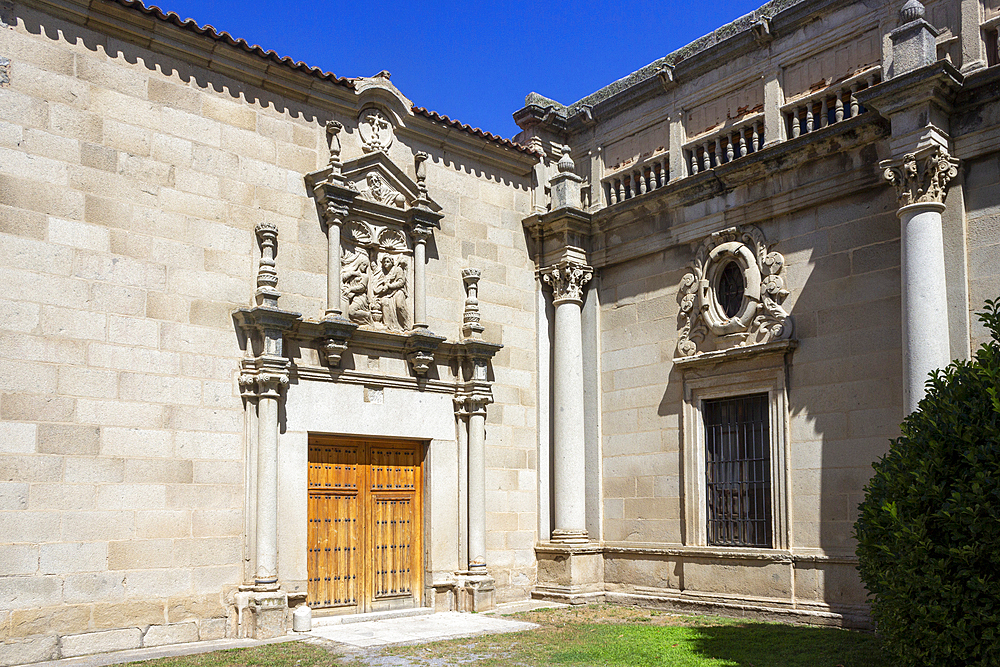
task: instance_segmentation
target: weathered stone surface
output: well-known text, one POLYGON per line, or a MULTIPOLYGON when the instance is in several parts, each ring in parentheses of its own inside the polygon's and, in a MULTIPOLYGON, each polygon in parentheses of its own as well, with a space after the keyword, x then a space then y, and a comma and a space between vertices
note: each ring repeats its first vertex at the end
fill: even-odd
POLYGON ((150 626, 142 638, 142 644, 145 648, 179 643, 194 642, 199 640, 199 629, 197 623, 193 622, 177 623, 165 625, 156 625, 150 626))
POLYGON ((64 636, 60 639, 61 647, 61 655, 67 658, 104 652, 139 648, 141 644, 142 634, 138 628, 125 628, 121 629, 64 636))
POLYGON ((14 639, 0 644, 0 665, 17 665, 56 659, 59 657, 58 638, 54 635, 38 636, 22 639, 14 639))

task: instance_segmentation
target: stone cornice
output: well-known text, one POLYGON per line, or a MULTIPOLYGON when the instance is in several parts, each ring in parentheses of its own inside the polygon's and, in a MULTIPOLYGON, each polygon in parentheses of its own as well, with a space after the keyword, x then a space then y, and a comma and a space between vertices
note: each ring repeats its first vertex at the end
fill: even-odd
POLYGON ((673 358, 674 365, 683 368, 692 368, 713 365, 720 363, 770 355, 783 355, 796 349, 798 342, 793 339, 783 339, 760 344, 741 347, 735 347, 723 350, 702 352, 693 356, 673 358))
POLYGON ((926 102, 933 102, 950 113, 957 93, 963 85, 964 75, 948 61, 941 60, 935 63, 887 80, 857 93, 856 97, 862 105, 876 110, 886 118, 904 109, 926 102))

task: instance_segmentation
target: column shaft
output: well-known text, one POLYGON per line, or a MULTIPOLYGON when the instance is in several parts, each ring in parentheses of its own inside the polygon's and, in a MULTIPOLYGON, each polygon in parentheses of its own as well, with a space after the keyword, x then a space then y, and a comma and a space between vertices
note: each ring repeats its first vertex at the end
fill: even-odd
POLYGON ((426 239, 419 237, 415 240, 414 249, 414 328, 427 328, 426 314, 426 239))
POLYGON ((555 528, 553 532, 553 540, 583 542, 587 541, 585 502, 584 402, 583 385, 581 304, 575 300, 562 300, 555 307, 554 366, 553 388, 554 410, 554 510, 555 528))
POLYGON ((341 219, 331 215, 328 220, 328 270, 327 293, 327 315, 338 316, 342 314, 341 253, 340 237, 341 229, 341 219))
POLYGON ((903 206, 898 213, 901 222, 902 298, 902 320, 904 375, 904 407, 906 415, 913 412, 925 393, 924 386, 931 370, 945 367, 950 361, 950 351, 942 219, 944 204, 930 202, 903 206))
POLYGON ((485 426, 485 406, 477 406, 469 415, 468 490, 468 538, 469 570, 474 571, 484 571, 486 567, 485 523, 486 507, 485 426))
POLYGON ((277 584, 277 458, 278 398, 262 393, 259 399, 258 416, 257 500, 256 517, 256 565, 255 584, 269 586, 277 584))
POLYGON ((461 412, 457 417, 458 425, 458 484, 459 506, 458 512, 459 516, 459 556, 458 560, 460 569, 468 569, 469 565, 469 451, 468 416, 461 412))

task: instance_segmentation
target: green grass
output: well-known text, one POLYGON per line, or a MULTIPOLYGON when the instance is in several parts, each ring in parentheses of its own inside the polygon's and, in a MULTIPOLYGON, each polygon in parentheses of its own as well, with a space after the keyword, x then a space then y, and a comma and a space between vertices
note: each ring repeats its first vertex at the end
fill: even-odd
POLYGON ((581 667, 868 667, 886 664, 874 635, 837 629, 764 623, 705 616, 677 616, 654 611, 598 605, 516 614, 515 619, 536 622, 542 626, 534 631, 377 649, 340 657, 320 647, 296 642, 146 662, 151 667, 247 667, 258 665, 278 667, 442 667, 453 664, 468 667, 528 667, 550 665, 581 667))

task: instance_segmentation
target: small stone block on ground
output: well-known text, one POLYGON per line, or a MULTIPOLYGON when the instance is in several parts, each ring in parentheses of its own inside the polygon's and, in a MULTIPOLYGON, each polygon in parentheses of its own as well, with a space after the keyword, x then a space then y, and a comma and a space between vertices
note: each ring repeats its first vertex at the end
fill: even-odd
POLYGON ((62 640, 62 657, 72 657, 102 652, 123 650, 139 648, 141 644, 142 634, 138 628, 127 628, 123 629, 64 636, 62 640))
POLYGON ((150 626, 143 638, 143 647, 152 647, 172 644, 194 642, 199 640, 198 626, 194 621, 174 624, 150 626))

